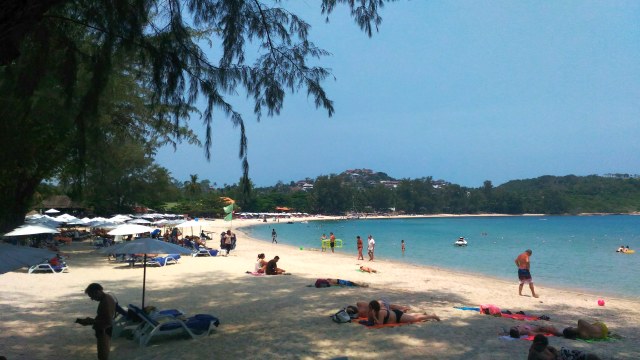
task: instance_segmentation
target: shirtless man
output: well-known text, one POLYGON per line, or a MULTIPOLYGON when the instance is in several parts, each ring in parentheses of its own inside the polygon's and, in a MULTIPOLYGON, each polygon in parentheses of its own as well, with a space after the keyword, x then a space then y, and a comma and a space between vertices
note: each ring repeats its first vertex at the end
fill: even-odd
POLYGON ((278 267, 277 268, 277 263, 279 259, 279 256, 275 256, 273 259, 268 262, 267 263, 265 270, 266 275, 281 275, 285 273, 286 272, 285 270, 278 267))
POLYGON ((524 335, 533 336, 540 334, 552 334, 556 336, 562 336, 562 332, 553 326, 549 325, 541 325, 525 324, 521 324, 510 328, 509 335, 514 338, 519 338, 524 335))
POLYGON ((515 263, 518 268, 518 276, 520 281, 519 288, 519 295, 522 296, 522 291, 524 284, 529 284, 530 289, 533 297, 537 298, 539 297, 535 292, 533 283, 532 278, 530 272, 530 261, 529 259, 532 254, 532 250, 528 249, 522 253, 515 259, 515 263))
POLYGON ((97 340, 97 356, 99 360, 108 360, 109 356, 111 338, 113 326, 113 320, 115 315, 116 301, 113 296, 104 292, 102 286, 97 283, 92 283, 86 288, 85 292, 92 300, 100 302, 97 309, 97 314, 95 318, 87 317, 83 319, 78 317, 75 322, 84 326, 91 325, 95 331, 95 335, 97 340))

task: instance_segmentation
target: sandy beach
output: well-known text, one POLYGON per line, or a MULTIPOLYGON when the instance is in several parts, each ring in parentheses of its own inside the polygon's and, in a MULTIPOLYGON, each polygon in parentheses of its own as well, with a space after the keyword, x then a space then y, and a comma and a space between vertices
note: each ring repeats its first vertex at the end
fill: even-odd
MULTIPOLYGON (((640 359, 640 300, 605 297, 605 306, 598 306, 598 295, 551 288, 542 283, 535 285, 540 297, 519 296, 515 265, 513 282, 430 267, 415 266, 378 259, 373 262, 356 260, 356 249, 343 249, 335 253, 304 250, 282 243, 274 244, 249 238, 242 232, 242 226, 257 224, 257 220, 233 220, 233 227, 238 236, 237 248, 227 257, 182 257, 178 265, 147 268, 146 304, 162 309, 178 308, 187 314, 210 313, 220 319, 221 326, 210 336, 192 340, 180 336, 157 338, 144 348, 124 337, 113 338, 111 359, 329 359, 345 357, 353 359, 525 359, 531 342, 524 340, 507 340, 499 336, 502 329, 522 323, 516 320, 482 315, 478 312, 454 309, 458 306, 476 307, 482 304, 494 304, 502 308, 534 315, 548 315, 552 320, 534 322, 559 327, 574 326, 580 318, 603 321, 622 340, 591 342, 550 337, 550 345, 590 351, 605 359, 640 359), (382 298, 411 307, 413 312, 437 313, 442 320, 372 330, 357 323, 336 324, 328 317, 347 305, 382 298), (244 273, 253 268, 258 253, 265 253, 267 260, 279 255, 279 266, 293 274, 289 276, 254 276, 244 273), (317 278, 337 278, 369 283, 369 288, 348 287, 310 288, 317 278), (377 274, 362 273, 357 269, 362 264, 377 269, 377 274)), ((0 275, 0 314, 0 354, 10 359, 96 359, 95 340, 91 329, 73 323, 77 317, 94 316, 97 305, 82 292, 90 282, 99 282, 124 305, 141 303, 143 267, 130 268, 124 264, 110 261, 87 242, 76 242, 60 249, 67 254, 68 274, 28 274, 26 269, 0 275)), ((216 220, 210 231, 219 233, 229 227, 228 221, 216 220)), ((207 243, 210 247, 219 248, 215 238, 207 243)))

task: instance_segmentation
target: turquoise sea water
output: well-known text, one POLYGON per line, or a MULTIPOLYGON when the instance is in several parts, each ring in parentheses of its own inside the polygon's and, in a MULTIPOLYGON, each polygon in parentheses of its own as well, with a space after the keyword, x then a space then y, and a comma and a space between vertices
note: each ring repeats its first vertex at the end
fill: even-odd
POLYGON ((366 238, 370 233, 376 241, 376 258, 478 273, 508 280, 517 281, 514 258, 526 249, 532 249, 531 270, 535 284, 576 289, 604 295, 640 296, 640 282, 637 275, 640 270, 640 254, 621 254, 614 251, 621 245, 629 245, 630 249, 640 250, 640 216, 613 215, 605 216, 509 217, 466 217, 444 218, 378 219, 324 221, 290 224, 273 222, 244 229, 253 237, 271 242, 271 228, 277 229, 279 243, 306 248, 320 248, 320 235, 333 231, 337 238, 344 240, 344 248, 335 250, 343 253, 357 255, 355 236, 360 235, 365 242, 365 259, 366 255, 366 238), (470 242, 468 247, 457 247, 452 244, 459 236, 463 236, 470 242), (400 244, 402 238, 406 243, 406 252, 402 256, 400 244))

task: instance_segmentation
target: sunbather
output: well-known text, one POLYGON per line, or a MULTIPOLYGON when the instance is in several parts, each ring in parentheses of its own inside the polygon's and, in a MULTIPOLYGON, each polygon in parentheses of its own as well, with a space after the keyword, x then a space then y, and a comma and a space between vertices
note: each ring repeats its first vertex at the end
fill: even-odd
POLYGON ((599 360, 600 358, 594 354, 586 353, 581 351, 568 349, 563 347, 559 350, 552 346, 548 346, 548 340, 544 335, 538 334, 535 337, 528 353, 528 360, 568 360, 572 359, 579 360, 599 360))
POLYGON ((326 278, 326 279, 330 285, 335 286, 343 286, 364 287, 368 287, 368 284, 361 282, 355 282, 353 281, 340 279, 326 278))
POLYGON ((377 270, 371 268, 366 266, 360 266, 360 270, 364 272, 373 273, 377 273, 377 270))
POLYGON ((398 310, 382 307, 378 300, 374 300, 369 303, 367 316, 369 322, 375 325, 401 323, 411 323, 432 320, 440 321, 440 318, 435 314, 408 314, 398 310))
POLYGON ((577 327, 568 327, 563 330, 563 337, 570 339, 574 339, 578 338, 587 340, 588 339, 604 339, 609 335, 609 331, 606 325, 602 322, 598 321, 599 322, 590 323, 586 320, 580 319, 578 322, 577 327))
POLYGON ((509 331, 509 335, 514 338, 519 338, 524 335, 533 336, 540 334, 552 334, 558 336, 562 336, 562 332, 553 326, 549 325, 520 324, 522 325, 512 326, 509 331))
MULTIPOLYGON (((363 301, 358 301, 355 306, 351 305, 346 307, 346 311, 351 315, 357 313, 359 318, 367 317, 368 312, 369 302, 363 301)), ((383 300, 378 300, 378 301, 382 307, 387 307, 392 310, 399 310, 405 313, 412 309, 408 306, 399 305, 395 304, 389 304, 383 300)))

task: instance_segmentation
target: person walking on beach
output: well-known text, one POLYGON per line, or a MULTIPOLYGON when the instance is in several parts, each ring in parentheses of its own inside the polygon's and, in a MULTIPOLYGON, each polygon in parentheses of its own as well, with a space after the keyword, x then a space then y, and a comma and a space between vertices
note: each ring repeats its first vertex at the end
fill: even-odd
POLYGON ((277 243, 275 244, 279 243, 277 241, 277 234, 275 228, 273 228, 272 231, 272 243, 277 243))
POLYGON ((233 247, 233 240, 234 234, 232 234, 231 230, 227 230, 226 234, 224 236, 224 245, 225 243, 224 249, 226 249, 226 256, 228 256, 233 247))
POLYGON ((97 309, 97 315, 95 318, 87 317, 83 319, 78 317, 75 322, 84 326, 91 325, 95 331, 95 335, 97 340, 97 356, 99 360, 108 360, 110 351, 110 345, 113 327, 113 321, 116 309, 116 301, 113 296, 104 292, 102 286, 97 283, 91 283, 84 291, 92 300, 100 302, 97 309))
POLYGON ((363 242, 360 236, 358 234, 357 239, 357 244, 358 256, 357 260, 364 260, 363 255, 363 242))
POLYGON ((375 241, 372 236, 373 235, 369 235, 368 238, 368 249, 369 261, 373 261, 374 259, 375 241))
POLYGON ((332 233, 334 232, 330 232, 330 238, 329 236, 330 242, 330 246, 332 253, 334 253, 335 241, 336 239, 334 234, 332 233))
POLYGON ((519 295, 522 296, 522 292, 524 284, 529 284, 530 289, 533 297, 537 298, 539 297, 535 292, 532 277, 530 273, 530 259, 529 259, 532 254, 532 250, 528 249, 522 253, 515 259, 515 263, 518 268, 518 276, 520 281, 519 288, 519 295))

